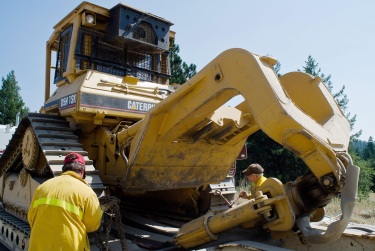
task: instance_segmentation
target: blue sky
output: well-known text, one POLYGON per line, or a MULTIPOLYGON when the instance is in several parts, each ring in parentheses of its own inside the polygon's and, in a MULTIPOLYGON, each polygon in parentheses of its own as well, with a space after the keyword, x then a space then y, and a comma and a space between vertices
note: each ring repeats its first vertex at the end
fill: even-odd
MULTIPOLYGON (((277 1, 259 0, 238 0, 234 1, 214 0, 200 1, 196 0, 184 1, 160 0, 156 1, 144 0, 129 0, 124 3, 157 15, 174 23, 173 29, 176 33, 176 42, 180 47, 180 55, 185 62, 197 64, 198 71, 224 50, 236 47, 242 48, 261 55, 271 55, 280 61, 282 74, 302 68, 309 55, 315 58, 323 72, 331 75, 335 92, 345 85, 345 92, 349 99, 349 112, 358 116, 353 134, 362 128, 361 140, 367 140, 371 136, 375 136, 375 119, 374 106, 375 78, 373 73, 375 53, 375 1, 329 1, 317 0, 312 2, 292 0, 277 1)), ((1 35, 0 46, 0 77, 5 77, 13 69, 21 89, 20 94, 31 111, 38 111, 43 104, 44 92, 45 44, 52 32, 55 24, 78 5, 82 1, 40 0, 25 0, 3 1, 0 27, 1 35)), ((103 0, 92 0, 93 3, 109 8, 113 7, 121 1, 103 0)))

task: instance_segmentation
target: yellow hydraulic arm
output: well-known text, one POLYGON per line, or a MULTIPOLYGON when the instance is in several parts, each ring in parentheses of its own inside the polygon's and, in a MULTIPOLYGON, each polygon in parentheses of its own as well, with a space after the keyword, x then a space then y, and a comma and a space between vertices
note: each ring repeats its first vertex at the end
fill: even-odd
MULTIPOLYGON (((269 178, 259 187, 255 187, 252 191, 251 199, 243 203, 228 210, 215 215, 208 213, 201 217, 183 225, 175 236, 175 244, 180 247, 189 248, 201 245, 214 240, 218 239, 218 234, 236 226, 240 226, 244 228, 248 228, 259 226, 269 230, 278 236, 278 233, 283 232, 285 237, 288 234, 294 234, 291 230, 294 225, 298 226, 306 241, 315 244, 327 243, 338 239, 346 228, 349 222, 353 209, 357 192, 358 182, 359 168, 353 165, 350 156, 346 154, 342 154, 339 158, 347 161, 346 165, 347 173, 347 180, 341 194, 341 205, 342 215, 340 219, 332 223, 328 226, 327 231, 313 229, 310 224, 311 217, 316 208, 310 208, 309 211, 304 211, 303 201, 299 196, 297 188, 300 180, 284 186, 277 179, 269 178)), ((325 215, 321 215, 319 220, 325 215)))
POLYGON ((123 185, 127 191, 145 191, 198 186, 209 183, 216 183, 223 180, 248 136, 260 129, 277 142, 294 152, 305 161, 315 176, 322 178, 321 182, 337 192, 342 186, 341 171, 336 159, 336 152, 347 151, 350 127, 347 120, 324 85, 319 79, 300 72, 289 73, 278 79, 271 66, 277 61, 272 58, 259 56, 242 49, 231 49, 222 53, 197 74, 167 98, 158 104, 146 114, 145 118, 117 136, 119 144, 126 142, 132 137, 128 162, 127 176, 123 185), (244 101, 236 107, 225 107, 225 103, 236 95, 242 95, 244 101))
POLYGON ((176 244, 187 248, 202 244, 215 239, 217 234, 236 225, 247 227, 260 225, 272 231, 289 231, 296 223, 308 240, 320 243, 337 239, 345 228, 350 217, 356 195, 359 169, 351 163, 350 157, 347 153, 350 129, 349 123, 320 78, 315 78, 302 72, 292 72, 278 78, 271 67, 277 61, 270 57, 262 57, 241 49, 232 49, 222 53, 197 74, 167 98, 158 104, 146 114, 145 118, 117 136, 120 149, 130 146, 125 177, 122 186, 129 192, 160 190, 174 188, 194 187, 209 183, 217 183, 223 180, 248 136, 260 129, 273 139, 303 159, 312 172, 284 186, 276 179, 270 179, 257 190, 253 198, 239 207, 230 209, 217 215, 207 215, 184 225, 176 236, 176 244), (309 214, 326 204, 331 195, 343 190, 343 217, 325 233, 311 231, 309 214), (244 101, 236 107, 226 107, 226 102, 237 95, 242 95, 244 101), (347 183, 344 188, 345 178, 347 183))

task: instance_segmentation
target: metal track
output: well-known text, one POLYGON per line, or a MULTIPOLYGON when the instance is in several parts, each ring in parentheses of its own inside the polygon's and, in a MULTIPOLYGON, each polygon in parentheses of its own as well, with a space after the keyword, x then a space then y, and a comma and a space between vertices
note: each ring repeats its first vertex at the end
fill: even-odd
POLYGON ((0 209, 0 242, 6 246, 10 250, 19 251, 23 250, 27 250, 30 233, 30 228, 29 224, 6 212, 2 209, 0 209))
MULTIPOLYGON (((137 250, 142 251, 147 250, 152 247, 155 250, 163 250, 164 248, 173 246, 172 243, 172 235, 178 230, 172 227, 168 227, 169 229, 165 230, 166 226, 164 224, 155 222, 143 216, 145 215, 130 213, 126 219, 127 223, 124 227, 126 233, 128 250, 137 250)), ((28 249, 29 241, 31 230, 29 224, 23 221, 0 208, 0 242, 6 246, 9 250, 20 251, 28 249)), ((109 246, 113 250, 121 250, 121 243, 119 239, 117 229, 113 229, 111 232, 109 246)), ((99 250, 95 243, 93 234, 89 234, 90 244, 93 251, 99 250)))
MULTIPOLYGON (((83 148, 75 134, 73 129, 69 127, 69 123, 64 118, 57 115, 51 115, 34 113, 30 113, 22 120, 9 143, 0 160, 0 176, 10 173, 20 173, 24 167, 22 159, 22 145, 24 136, 27 128, 31 127, 36 137, 37 142, 36 146, 39 147, 39 155, 35 158, 39 158, 36 165, 40 165, 44 168, 42 176, 51 177, 56 176, 61 174, 65 156, 71 152, 77 152, 84 156, 86 167, 86 181, 99 196, 105 188, 99 176, 99 172, 93 167, 93 161, 88 158, 88 153, 83 148)), ((11 250, 27 250, 30 229, 29 225, 20 214, 17 218, 0 208, 0 241, 11 250)), ((41 174, 32 168, 28 168, 30 173, 33 173, 33 177, 37 179, 41 174)), ((11 210, 13 214, 18 215, 17 212, 11 210)), ((5 210, 8 210, 6 204, 4 202, 5 210)))
POLYGON ((56 176, 61 174, 65 156, 71 152, 77 152, 84 156, 86 167, 86 181, 94 190, 98 195, 105 189, 99 176, 99 171, 94 169, 93 161, 88 158, 88 152, 84 150, 78 140, 78 136, 74 134, 74 130, 69 127, 69 122, 57 115, 53 115, 34 113, 29 113, 21 122, 0 160, 1 171, 0 169, 0 176, 6 172, 10 172, 15 173, 20 172, 23 166, 21 153, 23 136, 27 128, 31 125, 36 136, 40 148, 43 153, 45 160, 47 172, 51 173, 56 176))
POLYGON ((0 209, 0 220, 8 224, 12 225, 13 228, 16 228, 21 232, 27 236, 31 235, 30 234, 30 228, 29 224, 6 212, 2 209, 0 209))
MULTIPOLYGON (((144 215, 130 213, 127 218, 127 223, 124 227, 126 234, 128 250, 140 251, 149 250, 150 247, 154 250, 163 250, 168 247, 172 247, 172 235, 178 230, 172 227, 168 227, 169 229, 165 230, 166 226, 164 224, 156 222, 144 217, 144 215)), ((28 250, 29 240, 31 230, 29 224, 12 215, 0 208, 0 242, 6 246, 9 250, 16 251, 28 250)), ((121 250, 121 243, 119 239, 117 229, 112 229, 115 231, 111 231, 109 246, 112 250, 121 250)), ((95 244, 94 238, 93 234, 89 234, 89 237, 92 251, 99 251, 99 249, 95 244)))

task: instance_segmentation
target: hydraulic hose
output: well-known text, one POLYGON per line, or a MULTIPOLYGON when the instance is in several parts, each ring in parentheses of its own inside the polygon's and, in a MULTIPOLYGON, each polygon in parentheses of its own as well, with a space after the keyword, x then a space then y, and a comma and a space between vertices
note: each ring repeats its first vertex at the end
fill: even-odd
POLYGON ((339 239, 346 228, 350 220, 352 214, 356 199, 357 195, 359 174, 360 170, 358 166, 353 165, 352 159, 349 154, 345 153, 339 153, 338 155, 342 158, 344 158, 347 163, 346 177, 345 184, 342 190, 341 195, 341 208, 342 214, 340 219, 330 224, 325 232, 321 230, 313 229, 310 224, 310 216, 308 215, 297 219, 296 223, 299 228, 304 236, 306 241, 314 244, 318 244, 327 243, 339 239))

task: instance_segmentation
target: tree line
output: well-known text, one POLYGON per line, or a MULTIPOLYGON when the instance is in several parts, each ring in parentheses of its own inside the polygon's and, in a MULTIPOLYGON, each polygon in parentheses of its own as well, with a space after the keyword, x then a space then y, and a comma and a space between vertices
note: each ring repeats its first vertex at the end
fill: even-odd
MULTIPOLYGON (((245 160, 237 161, 237 168, 236 177, 238 181, 243 178, 241 171, 245 169, 250 163, 260 163, 265 169, 265 175, 269 177, 273 177, 277 178, 283 182, 291 181, 307 172, 308 168, 304 162, 294 154, 277 143, 260 130, 248 138, 246 144, 248 152, 248 158, 245 160)), ((366 197, 371 192, 375 190, 375 148, 372 136, 367 142, 358 140, 362 131, 352 132, 350 139, 349 150, 355 164, 361 168, 359 184, 359 193, 361 197, 366 197)), ((30 111, 26 106, 19 93, 20 89, 13 70, 4 78, 2 78, 2 85, 0 91, 0 124, 10 124, 15 125, 17 112, 22 117, 30 111)), ((349 100, 345 92, 345 86, 342 86, 338 92, 333 93, 333 85, 330 74, 324 74, 316 61, 312 56, 308 56, 301 70, 297 69, 311 75, 320 77, 331 93, 348 120, 352 129, 356 120, 356 115, 351 115, 347 111, 349 100)), ((170 83, 182 84, 196 74, 196 65, 184 62, 179 55, 180 47, 175 43, 171 50, 170 58, 171 72, 171 76, 170 83)), ((275 73, 280 76, 281 63, 277 63, 274 67, 275 73)))

